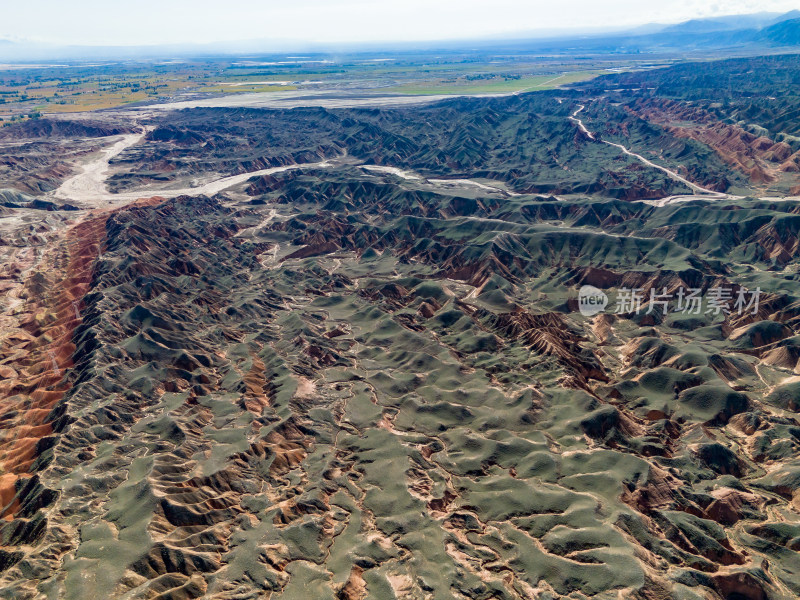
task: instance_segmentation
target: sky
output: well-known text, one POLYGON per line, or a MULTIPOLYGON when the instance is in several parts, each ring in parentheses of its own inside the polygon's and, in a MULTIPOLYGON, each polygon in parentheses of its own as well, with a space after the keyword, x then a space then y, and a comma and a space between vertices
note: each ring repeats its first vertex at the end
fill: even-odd
POLYGON ((202 43, 258 39, 271 40, 278 46, 282 40, 321 43, 343 43, 461 39, 553 29, 577 29, 632 26, 647 23, 674 23, 694 18, 765 11, 784 12, 800 7, 798 0, 617 0, 384 0, 138 0, 129 3, 115 0, 0 0, 0 38, 75 45, 134 45, 202 43))

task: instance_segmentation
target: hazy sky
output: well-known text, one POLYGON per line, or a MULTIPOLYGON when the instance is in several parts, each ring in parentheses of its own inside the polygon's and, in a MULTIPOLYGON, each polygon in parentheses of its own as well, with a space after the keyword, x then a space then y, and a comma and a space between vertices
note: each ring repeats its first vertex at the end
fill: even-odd
POLYGON ((74 44, 107 44, 120 45, 226 41, 251 39, 298 40, 318 42, 343 42, 450 39, 554 28, 577 28, 635 25, 650 22, 677 22, 697 17, 765 11, 783 12, 800 7, 798 0, 675 0, 302 0, 135 0, 129 3, 115 0, 0 0, 0 37, 74 44))

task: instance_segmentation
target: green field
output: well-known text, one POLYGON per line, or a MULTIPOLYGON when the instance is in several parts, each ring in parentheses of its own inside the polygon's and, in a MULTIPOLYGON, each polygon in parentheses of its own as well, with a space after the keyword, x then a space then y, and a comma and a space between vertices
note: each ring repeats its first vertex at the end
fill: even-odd
POLYGON ((550 74, 516 79, 495 77, 483 83, 477 83, 464 78, 459 78, 455 80, 444 80, 406 84, 389 89, 398 93, 415 95, 452 94, 481 94, 525 92, 553 89, 571 83, 588 80, 600 75, 610 73, 606 70, 598 70, 596 71, 578 71, 554 75, 550 74))
POLYGON ((193 96, 208 97, 235 94, 348 89, 348 93, 380 91, 408 95, 451 94, 500 94, 546 90, 609 73, 611 68, 636 69, 638 62, 629 58, 611 59, 569 59, 526 56, 492 56, 447 53, 433 60, 430 55, 404 55, 377 62, 358 54, 330 59, 323 57, 311 64, 278 59, 286 57, 265 57, 264 61, 242 61, 232 58, 195 59, 182 62, 153 63, 148 61, 89 65, 76 64, 22 67, 18 65, 0 68, 0 121, 8 122, 27 118, 32 115, 91 111, 119 107, 142 102, 163 102, 193 96))

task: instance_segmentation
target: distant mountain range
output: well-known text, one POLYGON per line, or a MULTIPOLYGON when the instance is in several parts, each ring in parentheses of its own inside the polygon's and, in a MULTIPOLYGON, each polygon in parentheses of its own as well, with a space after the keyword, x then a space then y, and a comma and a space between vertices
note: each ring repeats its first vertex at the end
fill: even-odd
POLYGON ((771 26, 761 32, 763 39, 778 45, 788 45, 792 46, 800 44, 800 17, 784 21, 771 26))
POLYGON ((706 19, 696 19, 673 25, 646 25, 626 31, 577 36, 567 36, 543 40, 523 39, 508 40, 501 43, 504 47, 542 51, 554 51, 610 53, 660 53, 667 52, 694 53, 728 51, 749 54, 796 48, 800 51, 800 10, 794 10, 784 14, 768 13, 725 16, 706 19))
POLYGON ((800 17, 800 11, 795 10, 785 14, 767 13, 758 13, 747 15, 734 15, 703 19, 696 19, 665 27, 660 31, 664 33, 694 33, 698 34, 751 29, 760 29, 786 21, 800 17))
POLYGON ((767 21, 763 21, 755 15, 748 17, 735 17, 724 19, 695 20, 666 28, 655 35, 655 38, 675 35, 678 39, 693 35, 695 45, 704 45, 710 47, 722 47, 753 44, 762 44, 782 46, 800 46, 800 11, 793 11, 767 21))
POLYGON ((0 61, 39 61, 57 59, 108 59, 157 58, 186 56, 299 51, 309 52, 348 51, 395 51, 437 48, 455 50, 469 49, 486 50, 544 51, 610 53, 661 53, 666 52, 697 53, 729 50, 742 53, 752 53, 797 48, 800 52, 800 9, 781 14, 765 12, 690 20, 676 24, 647 24, 625 30, 538 30, 508 36, 466 40, 419 42, 387 42, 382 44, 322 45, 299 41, 246 40, 189 45, 126 46, 68 46, 0 39, 0 61))

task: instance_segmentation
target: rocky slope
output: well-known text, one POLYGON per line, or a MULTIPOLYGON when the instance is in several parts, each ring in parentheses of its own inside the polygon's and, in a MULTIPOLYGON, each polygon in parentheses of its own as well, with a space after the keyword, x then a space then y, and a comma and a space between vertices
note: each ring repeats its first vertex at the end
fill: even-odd
POLYGON ((723 189, 756 185, 746 165, 771 166, 778 135, 757 143, 744 125, 721 124, 716 108, 672 98, 639 98, 624 105, 599 97, 584 98, 589 136, 571 119, 579 105, 576 98, 544 94, 491 100, 458 100, 411 110, 188 110, 159 118, 144 140, 113 159, 112 188, 130 190, 330 158, 326 165, 257 175, 211 198, 194 195, 69 211, 8 191, 1 209, 0 464, 0 597, 12 599, 490 599, 787 600, 800 596, 800 310, 798 202, 705 193, 674 199, 661 197, 690 191, 684 183, 603 141, 629 144, 694 181, 723 189), (610 297, 605 311, 589 316, 579 310, 578 289, 590 285, 610 297), (674 298, 689 289, 705 298, 701 311, 679 311, 674 298), (707 301, 721 288, 731 295, 716 311, 707 301), (641 311, 622 299, 635 288, 644 299, 641 311), (651 296, 672 295, 669 306, 647 305, 651 296), (754 298, 759 300, 737 311, 736 297, 754 298))

